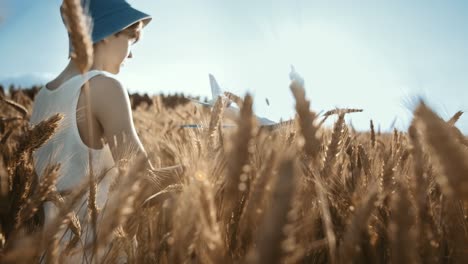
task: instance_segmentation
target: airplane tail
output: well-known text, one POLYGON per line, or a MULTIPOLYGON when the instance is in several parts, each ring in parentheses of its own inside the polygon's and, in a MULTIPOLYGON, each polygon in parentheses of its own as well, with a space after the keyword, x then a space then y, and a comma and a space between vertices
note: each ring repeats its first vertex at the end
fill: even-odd
POLYGON ((212 100, 215 101, 216 101, 218 97, 223 95, 223 93, 217 82, 215 78, 212 74, 209 74, 210 83, 212 95, 212 100))

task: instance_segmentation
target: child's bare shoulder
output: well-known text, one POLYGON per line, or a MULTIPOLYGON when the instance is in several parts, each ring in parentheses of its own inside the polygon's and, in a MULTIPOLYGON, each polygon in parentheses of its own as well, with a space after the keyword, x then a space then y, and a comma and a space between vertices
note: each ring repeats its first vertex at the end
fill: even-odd
POLYGON ((113 115, 121 113, 125 113, 130 110, 126 109, 130 107, 129 97, 127 91, 123 86, 121 82, 115 78, 111 76, 105 75, 97 75, 89 80, 90 95, 91 103, 93 106, 94 111, 99 112, 101 116, 108 116, 107 112, 113 115))
POLYGON ((105 75, 102 74, 95 76, 89 80, 90 87, 95 89, 96 90, 104 90, 108 91, 115 90, 122 90, 124 89, 122 84, 119 80, 115 78, 110 75, 105 75))

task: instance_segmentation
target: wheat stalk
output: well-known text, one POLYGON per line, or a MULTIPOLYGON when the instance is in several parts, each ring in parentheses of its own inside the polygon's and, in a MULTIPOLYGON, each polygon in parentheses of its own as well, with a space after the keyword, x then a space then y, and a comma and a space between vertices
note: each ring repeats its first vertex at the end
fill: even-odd
POLYGON ((468 199, 468 179, 467 175, 468 171, 468 154, 465 148, 461 147, 447 123, 439 117, 423 103, 421 103, 416 110, 415 114, 420 120, 424 126, 424 138, 427 143, 432 149, 435 156, 439 162, 440 167, 445 175, 437 178, 439 183, 443 188, 444 192, 448 195, 454 195, 461 198, 468 199))
POLYGON ((392 261, 394 263, 418 263, 419 261, 416 252, 416 245, 415 241, 416 237, 414 226, 415 222, 415 213, 413 208, 410 203, 408 191, 400 185, 398 185, 397 192, 392 197, 392 219, 388 228, 391 241, 390 242, 392 261))
POLYGON ((288 222, 288 214, 291 208, 294 193, 296 185, 296 174, 293 160, 289 159, 282 162, 279 167, 279 172, 274 184, 272 195, 272 202, 274 205, 271 209, 266 212, 263 218, 263 222, 258 234, 257 249, 252 248, 247 260, 248 263, 281 263, 281 260, 284 255, 285 248, 282 244, 288 235, 284 229, 288 222))
POLYGON ((259 224, 258 222, 264 214, 264 210, 263 209, 265 205, 266 196, 269 192, 267 186, 272 177, 271 176, 274 172, 276 160, 278 159, 276 152, 272 151, 269 156, 268 159, 261 170, 259 175, 255 179, 252 184, 248 199, 247 199, 244 211, 239 222, 240 229, 238 239, 244 242, 244 246, 249 245, 253 239, 254 231, 259 224))
POLYGON ((247 94, 242 105, 239 118, 237 122, 238 128, 233 140, 236 144, 232 149, 230 153, 231 160, 230 158, 228 165, 228 174, 225 181, 224 197, 225 205, 223 214, 226 220, 226 223, 230 223, 228 226, 229 243, 228 245, 230 249, 235 249, 236 247, 237 228, 239 219, 242 212, 244 200, 240 201, 248 189, 247 174, 245 170, 249 163, 250 152, 249 147, 253 136, 255 123, 254 123, 252 106, 253 104, 253 100, 251 96, 247 94))
POLYGON ((419 132, 417 129, 417 124, 413 121, 409 128, 408 134, 411 141, 412 147, 411 154, 413 158, 413 176, 411 181, 411 185, 416 206, 418 220, 419 222, 417 235, 419 242, 418 247, 421 252, 422 261, 435 263, 437 262, 435 251, 436 247, 430 242, 434 240, 434 231, 432 228, 433 222, 433 217, 431 213, 431 208, 427 191, 430 187, 429 180, 426 171, 427 164, 425 163, 423 146, 421 140, 419 132))
POLYGON ((363 112, 363 109, 344 108, 335 108, 337 109, 330 110, 324 113, 323 116, 326 117, 333 115, 339 115, 352 113, 363 112))
POLYGON ((317 129, 313 123, 316 117, 315 113, 310 111, 310 103, 305 97, 305 91, 303 87, 297 82, 294 81, 290 84, 290 88, 295 98, 296 102, 296 111, 299 116, 299 120, 300 130, 305 142, 303 147, 306 154, 314 158, 315 158, 319 155, 321 143, 317 137, 317 129))
POLYGON ((31 152, 39 148, 49 140, 57 131, 63 118, 63 115, 59 113, 53 115, 47 119, 35 125, 27 130, 20 140, 20 142, 17 153, 20 154, 26 151, 31 152))
POLYGON ((244 101, 242 98, 230 92, 224 92, 224 94, 229 100, 234 102, 238 107, 242 107, 242 105, 244 101))
MULTIPOLYGON (((91 68, 93 61, 93 47, 90 32, 90 19, 84 12, 80 0, 64 0, 61 10, 63 14, 65 24, 66 24, 73 50, 71 57, 81 74, 85 73, 91 68)), ((89 192, 88 207, 90 211, 90 214, 94 239, 97 239, 97 218, 96 193, 96 188, 97 188, 94 177, 93 164, 92 165, 93 159, 91 150, 89 149, 88 153, 89 159, 89 192)), ((92 132, 91 111, 90 107, 87 107, 88 132, 92 143, 93 140, 92 132)), ((89 87, 89 83, 86 81, 84 91, 88 101, 90 103, 89 87)), ((97 253, 97 246, 94 246, 91 260, 97 253)))
POLYGON ((22 115, 22 118, 27 119, 28 119, 29 115, 29 113, 27 109, 22 105, 11 100, 7 99, 2 96, 0 96, 0 101, 4 102, 6 104, 14 109, 22 115))
POLYGON ((26 221, 30 219, 37 211, 39 207, 45 201, 49 194, 51 192, 55 189, 55 185, 59 174, 60 165, 53 166, 49 166, 45 168, 42 179, 36 192, 32 197, 28 198, 25 204, 22 205, 18 211, 17 215, 16 228, 17 229, 26 221))
POLYGON ((374 191, 367 194, 366 197, 362 203, 361 207, 358 208, 352 217, 349 225, 343 236, 343 241, 341 245, 339 250, 340 254, 340 263, 354 263, 356 254, 359 254, 362 250, 361 246, 362 240, 366 233, 368 228, 368 222, 371 217, 371 215, 376 206, 377 199, 377 195, 374 189, 374 191))
MULTIPOLYGON (((216 101, 212 109, 208 132, 207 134, 210 141, 210 144, 214 150, 216 144, 215 140, 216 134, 216 130, 220 127, 224 111, 225 103, 224 97, 220 96, 219 96, 216 101)), ((222 140, 222 136, 220 134, 220 140, 222 140)))
POLYGON ((93 62, 93 44, 90 33, 91 20, 84 12, 83 8, 81 5, 80 0, 64 0, 61 9, 65 24, 67 28, 73 49, 71 57, 77 66, 82 75, 89 70, 93 62))
POLYGON ((447 122, 449 125, 454 126, 456 123, 464 113, 463 111, 459 111, 455 113, 447 122))
POLYGON ((336 122, 332 133, 332 137, 327 150, 323 168, 321 174, 325 175, 329 174, 331 169, 333 168, 336 158, 339 153, 339 149, 340 145, 342 142, 343 133, 345 129, 345 126, 344 113, 340 113, 339 116, 338 120, 336 122))

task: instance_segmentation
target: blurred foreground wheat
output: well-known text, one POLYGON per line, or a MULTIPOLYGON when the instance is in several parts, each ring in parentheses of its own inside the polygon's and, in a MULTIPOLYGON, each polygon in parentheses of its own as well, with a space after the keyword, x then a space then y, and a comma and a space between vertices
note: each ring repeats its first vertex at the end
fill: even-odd
MULTIPOLYGON (((26 125, 33 100, 17 91, 14 97, 1 96, 0 140, 1 156, 0 163, 0 242, 2 263, 35 262, 45 255, 48 262, 63 263, 71 255, 86 255, 91 246, 104 253, 92 259, 97 263, 114 263, 123 259, 129 263, 426 263, 468 263, 467 244, 468 155, 466 139, 455 126, 457 116, 445 122, 423 103, 416 108, 412 124, 407 133, 399 131, 389 134, 376 133, 373 129, 368 133, 353 131, 343 120, 353 110, 333 110, 330 115, 337 115, 334 127, 330 129, 321 125, 317 114, 312 112, 302 87, 293 82, 290 87, 297 101, 297 118, 295 124, 285 125, 272 131, 259 128, 252 114, 252 98, 248 95, 243 99, 237 128, 227 129, 221 126, 224 103, 220 102, 211 113, 202 107, 172 97, 154 96, 150 105, 135 107, 134 121, 151 160, 159 168, 181 162, 185 169, 154 174, 142 172, 135 165, 119 163, 121 175, 108 196, 108 208, 96 212, 105 222, 97 227, 95 240, 88 245, 82 234, 92 225, 91 218, 79 221, 72 210, 72 201, 62 198, 55 190, 58 164, 51 164, 41 180, 33 173, 31 153, 47 140, 59 126, 61 117, 56 115, 32 128, 26 125), (54 201, 61 212, 55 226, 42 226, 40 214, 43 201, 54 201), (207 130, 180 128, 184 123, 204 123, 207 130), (58 235, 68 229, 72 239, 62 246, 58 235), (183 104, 165 103, 173 99, 183 104)), ((81 196, 87 197, 87 182, 74 193, 76 201, 81 196)))

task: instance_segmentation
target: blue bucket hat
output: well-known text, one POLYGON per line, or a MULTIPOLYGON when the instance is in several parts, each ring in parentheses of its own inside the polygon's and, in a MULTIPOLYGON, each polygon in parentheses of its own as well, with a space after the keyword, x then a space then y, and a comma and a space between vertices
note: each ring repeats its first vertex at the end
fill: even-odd
MULTIPOLYGON (((143 27, 147 25, 151 20, 151 16, 134 8, 124 0, 80 0, 85 14, 87 14, 91 20, 91 27, 90 32, 92 32, 92 40, 94 44, 106 38, 107 37, 119 32, 135 23, 139 21, 143 21, 143 27)), ((69 46, 70 53, 73 49, 70 39, 69 46)), ((61 12, 62 21, 64 21, 63 15, 61 12)))

